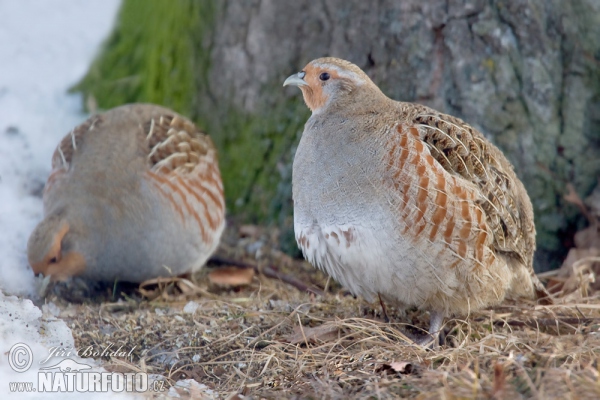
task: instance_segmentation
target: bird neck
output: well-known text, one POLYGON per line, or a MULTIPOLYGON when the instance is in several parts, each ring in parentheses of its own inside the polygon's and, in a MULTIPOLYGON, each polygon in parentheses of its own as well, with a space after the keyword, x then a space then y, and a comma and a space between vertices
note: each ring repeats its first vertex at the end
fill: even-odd
POLYGON ((313 110, 313 114, 324 114, 341 113, 357 115, 367 114, 374 110, 379 110, 386 107, 391 100, 373 84, 370 82, 361 86, 353 88, 353 90, 347 92, 341 93, 325 102, 319 109, 313 110))

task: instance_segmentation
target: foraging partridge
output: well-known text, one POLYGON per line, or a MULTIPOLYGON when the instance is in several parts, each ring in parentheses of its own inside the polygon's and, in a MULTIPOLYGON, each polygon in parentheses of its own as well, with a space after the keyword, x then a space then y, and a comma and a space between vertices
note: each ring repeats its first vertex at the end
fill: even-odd
POLYGON ((334 58, 321 58, 310 62, 302 71, 287 78, 284 85, 298 85, 312 114, 307 122, 295 155, 293 166, 294 225, 296 240, 304 255, 312 264, 324 270, 355 294, 372 301, 378 297, 403 307, 415 306, 430 312, 430 333, 437 334, 445 316, 466 315, 470 311, 497 304, 506 298, 546 296, 545 290, 533 272, 532 263, 535 246, 535 231, 532 206, 525 190, 504 155, 479 132, 461 120, 421 105, 395 101, 386 97, 361 69, 349 62, 334 58))
POLYGON ((199 131, 191 122, 168 109, 153 105, 133 104, 119 107, 92 117, 65 136, 59 144, 52 158, 52 170, 44 191, 44 219, 35 229, 28 242, 28 258, 35 274, 51 275, 52 280, 63 280, 72 275, 96 281, 123 281, 138 282, 157 277, 177 275, 198 270, 216 248, 224 227, 224 197, 216 151, 209 137, 199 131))

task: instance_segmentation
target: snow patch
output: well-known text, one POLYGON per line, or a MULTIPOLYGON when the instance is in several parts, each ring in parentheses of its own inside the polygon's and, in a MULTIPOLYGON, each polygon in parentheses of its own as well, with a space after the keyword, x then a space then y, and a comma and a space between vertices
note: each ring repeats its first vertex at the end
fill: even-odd
POLYGON ((26 249, 28 236, 42 217, 41 191, 50 171, 51 157, 55 147, 63 136, 86 118, 82 111, 80 95, 67 94, 67 89, 83 77, 104 38, 108 35, 115 19, 120 0, 52 0, 0 1, 0 15, 4 16, 0 29, 0 147, 0 255, 0 290, 7 293, 31 297, 35 295, 33 274, 27 262, 26 249))

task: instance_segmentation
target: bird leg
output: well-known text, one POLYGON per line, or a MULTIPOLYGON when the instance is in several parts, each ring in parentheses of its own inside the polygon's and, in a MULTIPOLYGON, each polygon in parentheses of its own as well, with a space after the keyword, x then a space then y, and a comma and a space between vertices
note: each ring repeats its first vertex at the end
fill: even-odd
POLYGON ((384 320, 387 323, 391 322, 388 316, 387 311, 385 304, 382 299, 380 294, 378 294, 380 304, 382 309, 384 320))
POLYGON ((434 335, 439 338, 440 328, 441 330, 444 314, 438 311, 430 311, 430 323, 429 334, 434 335))
POLYGON ((415 341, 419 345, 430 348, 435 349, 439 347, 439 343, 440 331, 442 326, 444 315, 442 312, 436 311, 430 311, 430 322, 429 333, 422 338, 415 341))

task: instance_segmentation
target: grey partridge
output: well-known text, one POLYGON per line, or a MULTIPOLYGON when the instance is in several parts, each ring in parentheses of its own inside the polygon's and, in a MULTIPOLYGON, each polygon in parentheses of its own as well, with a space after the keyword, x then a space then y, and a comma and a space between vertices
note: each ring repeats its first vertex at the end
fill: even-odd
POLYGON ((533 256, 536 244, 532 205, 524 187, 504 155, 477 130, 461 120, 418 104, 394 101, 386 96, 359 67, 349 62, 334 58, 320 58, 309 63, 302 71, 287 78, 284 85, 298 85, 312 114, 306 123, 293 163, 294 236, 306 259, 329 274, 352 292, 370 301, 380 298, 404 308, 415 306, 430 312, 430 333, 436 337, 444 318, 495 305, 507 298, 546 296, 546 291, 533 272, 533 256))
POLYGON ((141 282, 151 278, 173 276, 198 270, 217 247, 224 228, 225 203, 216 150, 209 137, 201 132, 187 119, 166 108, 147 104, 132 104, 119 107, 92 117, 74 129, 61 140, 52 157, 52 170, 44 191, 44 218, 31 234, 28 244, 28 258, 35 274, 50 275, 53 280, 64 280, 72 275, 96 281, 120 281, 141 282))

